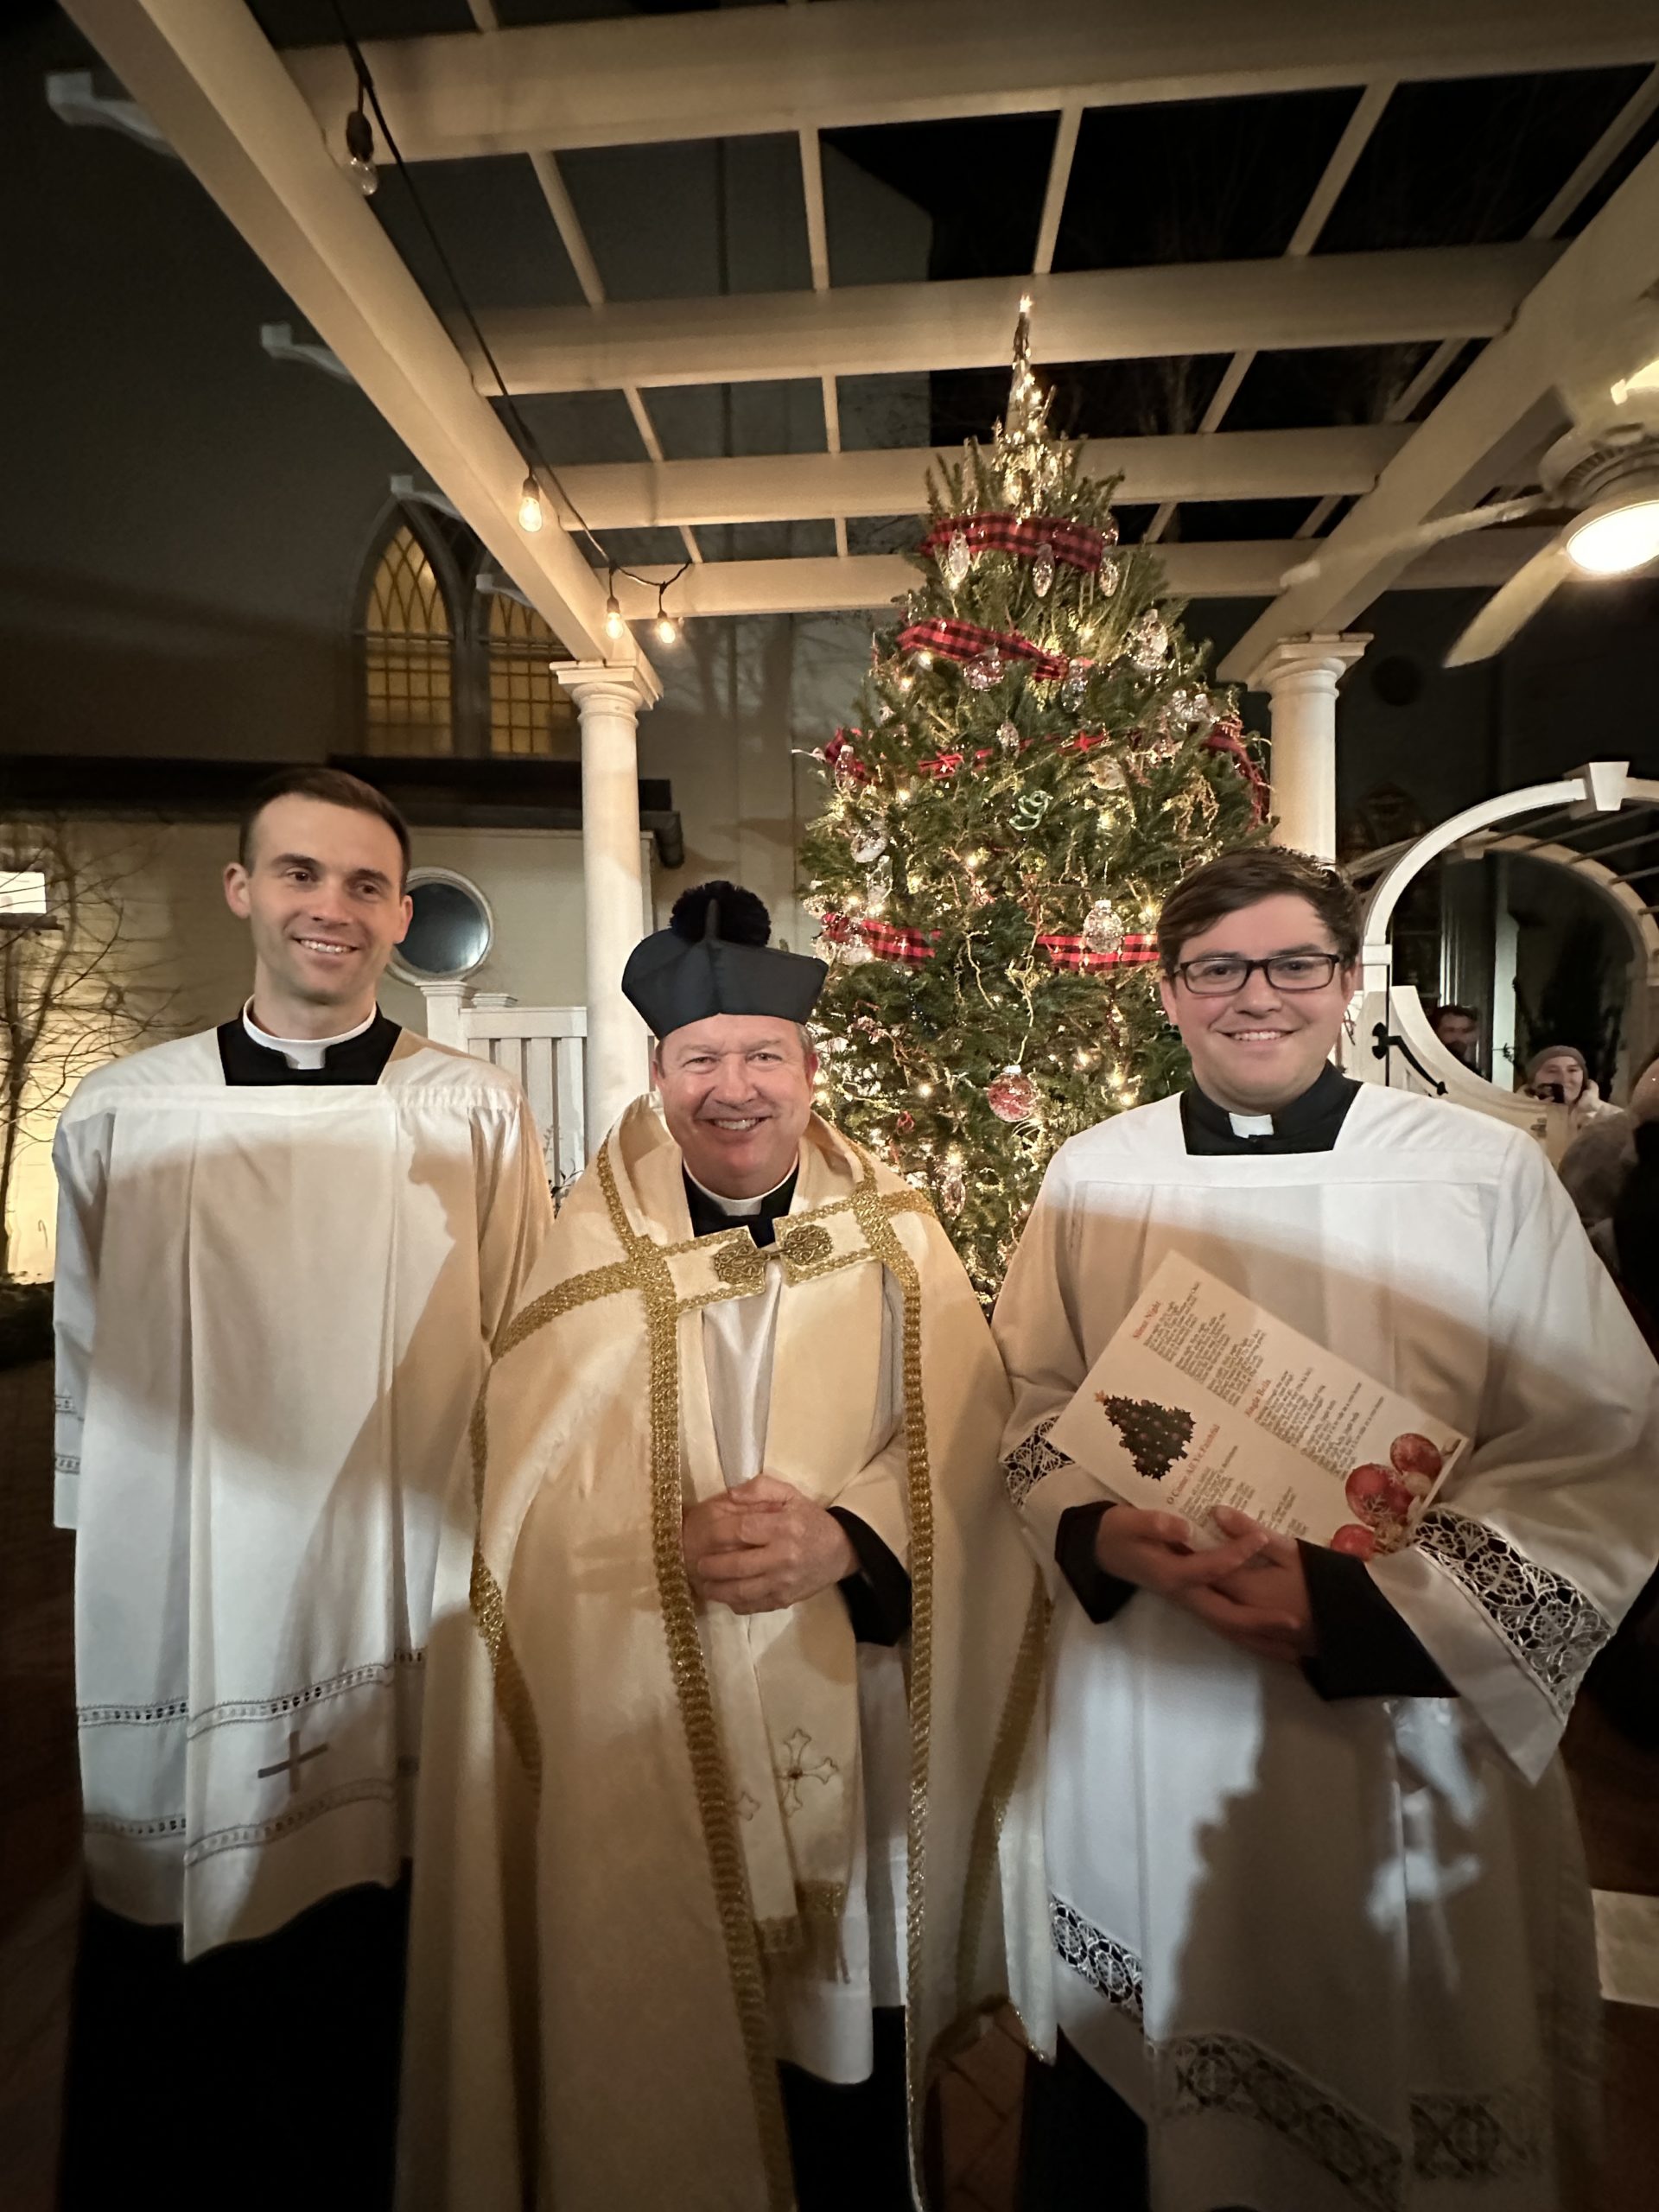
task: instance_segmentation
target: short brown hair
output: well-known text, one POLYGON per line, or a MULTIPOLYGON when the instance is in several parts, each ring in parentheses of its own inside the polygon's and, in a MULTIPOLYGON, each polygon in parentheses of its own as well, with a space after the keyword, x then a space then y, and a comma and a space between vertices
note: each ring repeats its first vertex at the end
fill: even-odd
POLYGON ((1343 966, 1357 963, 1361 947, 1361 912, 1359 899, 1342 871, 1329 863, 1291 849, 1262 844, 1224 854, 1186 874, 1165 902, 1156 929, 1158 949, 1164 969, 1173 976, 1179 962, 1183 944, 1230 914, 1280 894, 1305 899, 1332 933, 1343 966))
POLYGON ((251 863, 254 830, 259 815, 273 802, 289 796, 299 796, 370 815, 380 819, 395 835, 402 854, 403 874, 406 878, 412 855, 409 829, 401 813, 385 795, 365 782, 341 770, 321 766, 303 766, 284 769, 261 782, 249 797, 239 820, 237 859, 245 869, 251 863))

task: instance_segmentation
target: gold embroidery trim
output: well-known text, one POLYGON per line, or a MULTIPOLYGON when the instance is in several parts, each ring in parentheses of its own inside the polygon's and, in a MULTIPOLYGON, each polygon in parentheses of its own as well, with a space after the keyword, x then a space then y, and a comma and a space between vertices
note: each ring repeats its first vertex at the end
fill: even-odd
POLYGON ((609 1217, 645 1301, 650 1355, 652 1554, 669 1656, 721 1923, 745 2054, 772 2212, 790 2212, 794 2202, 792 2175, 774 2053, 763 1961, 714 1704, 681 1546, 682 1492, 679 1441, 678 1306, 664 1252, 631 1228, 618 1188, 608 1141, 598 1154, 597 1173, 609 1217))
POLYGON ((924 2202, 914 2122, 922 2107, 924 2059, 918 2044, 923 1969, 926 1815, 930 1753, 934 1588, 934 1534, 930 1457, 922 1381, 922 1340, 919 1270, 893 1226, 893 1216, 902 1211, 932 1211, 925 1195, 912 1189, 885 1195, 876 1188, 874 1164, 863 1154, 864 1173, 853 1195, 853 1206, 871 1249, 893 1274, 901 1291, 905 1438, 911 1527, 912 1624, 909 1679, 910 1744, 906 1881, 906 1986, 912 1995, 906 2008, 906 2044, 912 2188, 918 2203, 924 2202))
POLYGON ((847 1893, 844 1884, 814 1879, 797 1884, 797 1914, 791 1917, 756 1921, 755 1932, 762 1958, 771 1967, 785 1967, 823 1980, 844 1982, 849 1979, 842 1938, 843 1916, 847 1893))
POLYGON ((1050 1605, 1041 1575, 1033 1570, 1033 1592, 996 1734, 970 1843, 958 1941, 957 2009, 959 2017, 972 2009, 971 1986, 1005 1816, 1025 1751, 1043 1675, 1050 1605))
POLYGON ((817 1223, 804 1223, 789 1230, 779 1238, 779 1247, 782 1256, 792 1269, 805 1269, 819 1264, 834 1252, 834 1240, 830 1231, 817 1223))

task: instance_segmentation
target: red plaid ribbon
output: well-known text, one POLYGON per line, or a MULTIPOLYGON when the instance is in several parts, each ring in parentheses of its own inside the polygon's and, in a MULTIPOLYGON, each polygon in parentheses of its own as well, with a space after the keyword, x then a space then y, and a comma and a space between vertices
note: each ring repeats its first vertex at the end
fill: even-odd
POLYGON ((1046 542, 1056 560, 1083 570, 1098 570, 1108 545, 1117 541, 1115 523, 1108 532, 1063 519, 1041 518, 1020 518, 1007 512, 991 512, 944 518, 931 528, 921 543, 922 552, 938 552, 958 533, 964 538, 970 550, 995 550, 1033 559, 1046 542))
POLYGON ((1007 658, 1030 661, 1034 677, 1044 681, 1061 681, 1073 664, 1065 657, 1048 653, 1018 633, 994 632, 983 626, 948 618, 934 618, 906 625, 897 639, 898 650, 910 652, 928 651, 963 664, 994 650, 1007 658))
POLYGON ((1249 789, 1252 819, 1258 822, 1266 817, 1269 799, 1268 782, 1243 742, 1243 724, 1231 716, 1218 721, 1205 740, 1205 748, 1223 753, 1232 759, 1249 789))
POLYGON ((1155 938, 1149 934, 1127 933, 1117 952, 1099 954, 1084 950, 1080 934, 1052 934, 1039 937, 1037 941, 1047 952, 1055 967, 1084 971, 1151 963, 1158 957, 1155 938))
POLYGON ((893 927, 875 920, 865 920, 857 925, 869 951, 875 957, 917 966, 934 957, 931 938, 920 931, 893 927))
POLYGON ((848 777, 859 783, 868 780, 873 771, 857 756, 853 741, 861 735, 861 731, 838 727, 834 737, 822 749, 822 758, 837 775, 848 777))

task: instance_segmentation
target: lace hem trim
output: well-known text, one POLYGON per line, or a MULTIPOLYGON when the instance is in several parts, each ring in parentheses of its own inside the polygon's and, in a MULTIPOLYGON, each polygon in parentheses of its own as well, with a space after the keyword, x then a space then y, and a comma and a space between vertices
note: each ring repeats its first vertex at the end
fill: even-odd
MULTIPOLYGON (((1160 2123, 1220 2113, 1271 2130, 1332 2177, 1365 2212, 1403 2212, 1415 2182, 1486 2183, 1540 2171, 1548 2158, 1547 2094, 1540 2083, 1482 2093, 1414 2092, 1407 2099, 1408 2145, 1280 2055, 1248 2037, 1217 2033, 1180 2036, 1146 2045, 1154 2082, 1154 2110, 1160 2123)), ((1050 1896, 1051 1929, 1055 1952, 1109 2006, 1142 2024, 1144 1997, 1142 1964, 1136 1955, 1062 1899, 1050 1896)))
POLYGON ((1109 2005, 1124 2012, 1141 2024, 1143 2018, 1143 1980, 1141 1960, 1125 1946, 1091 1924, 1072 1906, 1052 1894, 1049 1899, 1051 1932, 1053 1948, 1064 1963, 1087 1982, 1109 2005))
POLYGON ((1421 1548, 1441 1566, 1478 1604, 1561 1717, 1567 1717, 1585 1671, 1612 1632, 1612 1626, 1571 1580, 1533 1561, 1484 1522, 1436 1506, 1424 1515, 1414 1539, 1421 1548))
POLYGON ((1035 1484, 1057 1469, 1073 1464, 1069 1456, 1047 1443, 1046 1437, 1058 1418, 1058 1413, 1040 1421, 1002 1461, 1005 1480, 1010 1497, 1016 1507, 1022 1506, 1035 1484))

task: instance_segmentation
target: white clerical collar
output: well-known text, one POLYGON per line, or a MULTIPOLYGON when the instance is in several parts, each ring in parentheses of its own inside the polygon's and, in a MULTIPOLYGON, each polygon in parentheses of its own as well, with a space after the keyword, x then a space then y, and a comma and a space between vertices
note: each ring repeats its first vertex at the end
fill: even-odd
POLYGON ((339 1035, 320 1039, 290 1039, 272 1036, 256 1025, 251 1014, 252 999, 248 1000, 243 1010, 243 1024, 247 1035, 258 1046, 280 1052, 292 1069, 312 1071, 324 1068, 327 1050, 364 1034, 373 1025, 378 1009, 372 1008, 367 1019, 339 1035))
POLYGON ((731 1218, 741 1220, 759 1217, 766 1203, 785 1186, 798 1172, 798 1160, 772 1190, 753 1198, 735 1198, 711 1191, 685 1168, 686 1179, 714 1205, 731 1218))
POLYGON ((1229 1112, 1228 1118, 1234 1135, 1241 1138, 1250 1138, 1273 1135, 1275 1132, 1274 1120, 1271 1116, 1243 1115, 1229 1112))

